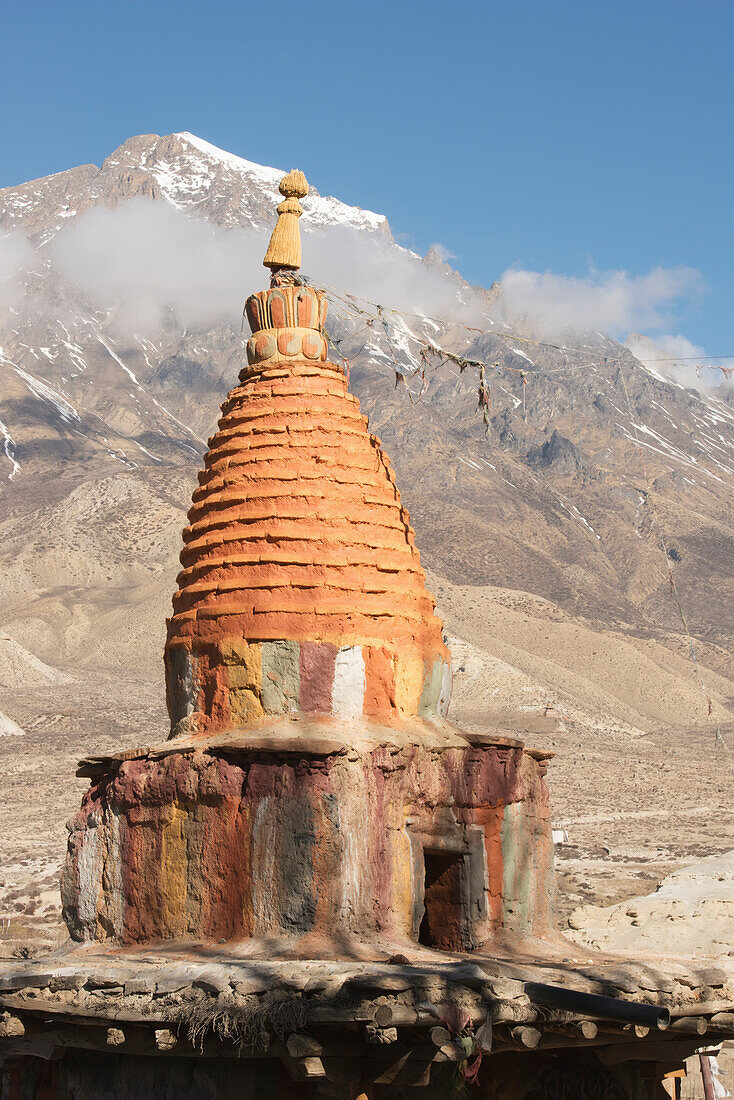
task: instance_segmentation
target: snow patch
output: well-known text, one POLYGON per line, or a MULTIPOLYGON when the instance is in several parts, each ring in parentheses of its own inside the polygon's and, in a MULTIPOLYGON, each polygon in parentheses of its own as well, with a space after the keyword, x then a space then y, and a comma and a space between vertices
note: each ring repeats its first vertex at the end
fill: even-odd
MULTIPOLYGON (((185 174, 168 162, 158 162, 153 171, 167 199, 181 208, 204 199, 208 195, 201 192, 211 184, 214 174, 206 161, 213 162, 257 182, 261 189, 271 194, 277 205, 281 198, 277 190, 285 170, 256 164, 219 148, 188 132, 180 132, 173 135, 197 151, 202 157, 187 163, 185 174), (192 198, 200 192, 200 198, 192 198)), ((304 208, 302 225, 305 232, 335 225, 347 225, 364 230, 384 230, 388 223, 384 216, 358 207, 350 206, 333 197, 310 194, 304 208)))
POLYGON ((10 360, 0 348, 0 360, 8 364, 23 381, 35 397, 52 405, 60 417, 67 423, 81 423, 81 418, 75 407, 46 383, 29 374, 10 360))
POLYGON ((12 469, 8 476, 8 480, 13 480, 15 476, 21 468, 15 457, 15 443, 7 427, 1 419, 0 421, 0 431, 3 437, 3 451, 5 455, 12 464, 12 469))
POLYGON ((513 346, 510 346, 510 350, 527 361, 532 365, 535 365, 533 360, 522 350, 513 346))

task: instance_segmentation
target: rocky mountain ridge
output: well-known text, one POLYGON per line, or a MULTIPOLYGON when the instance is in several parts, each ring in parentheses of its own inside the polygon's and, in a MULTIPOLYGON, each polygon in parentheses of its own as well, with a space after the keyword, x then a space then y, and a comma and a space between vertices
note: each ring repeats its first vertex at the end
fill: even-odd
MULTIPOLYGON (((282 198, 277 190, 284 171, 255 164, 218 148, 186 132, 165 136, 141 135, 128 140, 104 160, 100 168, 87 164, 2 191, 2 224, 5 229, 20 227, 40 246, 48 242, 61 229, 65 221, 99 205, 113 206, 136 197, 162 200, 223 227, 249 225, 260 230, 272 220, 274 208, 282 198)), ((311 186, 308 207, 307 231, 314 232, 334 224, 347 225, 363 231, 389 233, 386 218, 321 195, 311 186)))

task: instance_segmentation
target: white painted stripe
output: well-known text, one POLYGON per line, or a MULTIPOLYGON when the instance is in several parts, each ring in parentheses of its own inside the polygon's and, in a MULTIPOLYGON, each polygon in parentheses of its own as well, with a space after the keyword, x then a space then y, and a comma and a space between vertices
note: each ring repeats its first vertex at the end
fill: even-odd
POLYGON ((341 647, 336 656, 334 678, 332 692, 332 713, 337 716, 346 718, 360 716, 363 712, 365 689, 365 664, 360 646, 341 647))

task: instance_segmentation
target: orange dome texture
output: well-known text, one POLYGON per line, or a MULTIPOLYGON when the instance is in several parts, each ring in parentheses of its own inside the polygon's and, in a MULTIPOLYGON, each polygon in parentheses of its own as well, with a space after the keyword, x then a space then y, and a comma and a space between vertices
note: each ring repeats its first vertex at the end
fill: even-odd
POLYGON ((389 463, 338 366, 326 361, 327 345, 322 332, 326 311, 324 294, 309 287, 286 285, 250 296, 245 307, 253 331, 239 385, 227 395, 193 498, 166 647, 167 694, 173 734, 220 731, 291 711, 347 717, 445 714, 450 690, 449 656, 415 544, 414 536, 389 463))

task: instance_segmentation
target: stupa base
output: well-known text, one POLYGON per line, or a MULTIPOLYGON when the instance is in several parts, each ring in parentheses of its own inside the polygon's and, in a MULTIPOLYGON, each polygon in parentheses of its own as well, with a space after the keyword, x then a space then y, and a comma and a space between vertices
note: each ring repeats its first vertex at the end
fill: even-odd
POLYGON ((71 825, 62 892, 65 919, 75 940, 134 944, 164 941, 299 941, 298 952, 339 955, 344 943, 393 941, 456 952, 477 949, 497 932, 543 934, 554 928, 552 849, 543 757, 510 738, 464 733, 444 721, 418 721, 392 728, 361 721, 284 719, 279 723, 187 742, 177 738, 155 748, 84 764, 94 781, 71 825))

